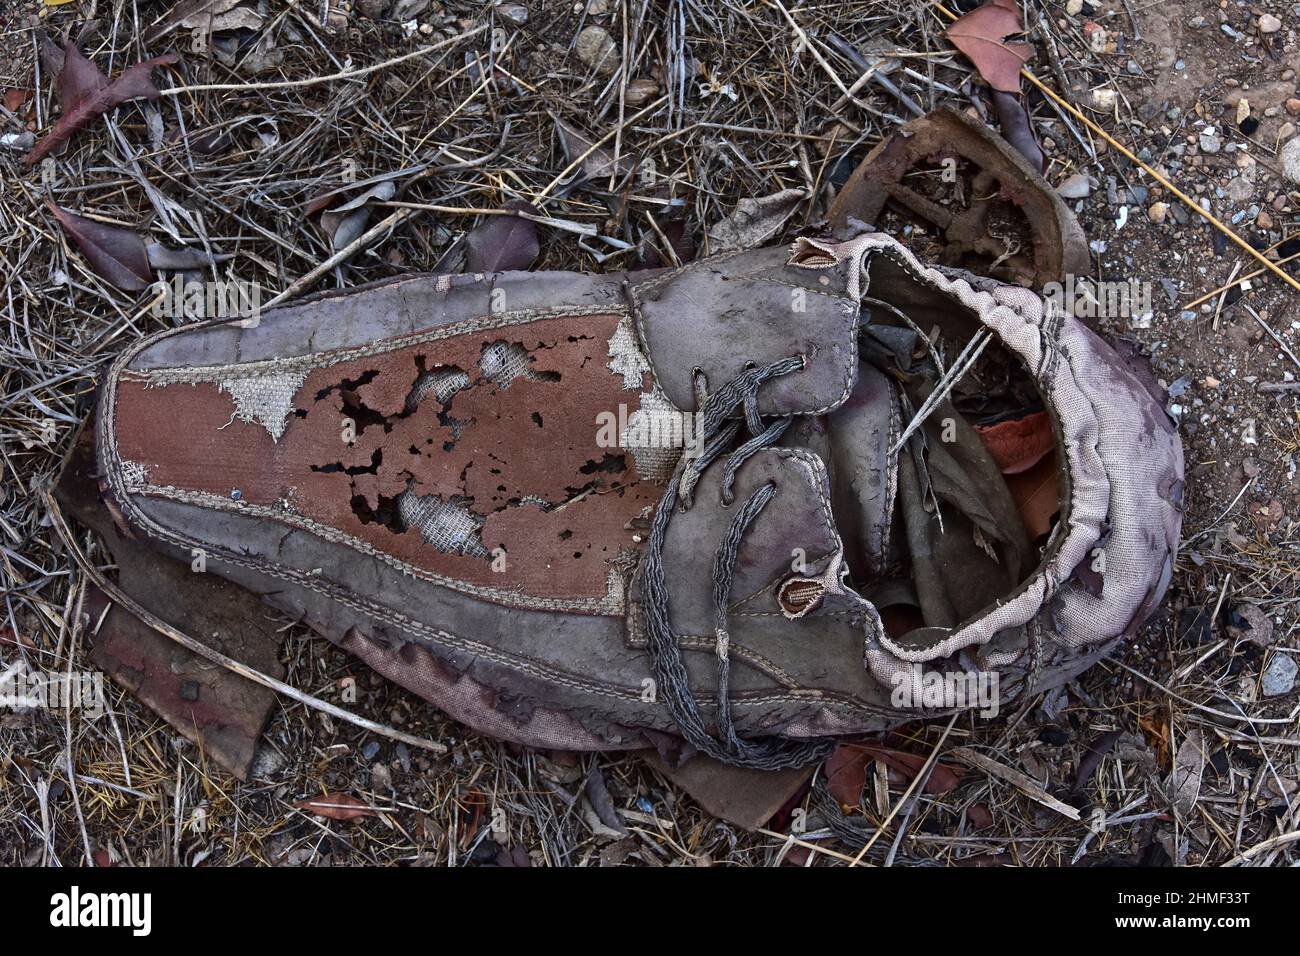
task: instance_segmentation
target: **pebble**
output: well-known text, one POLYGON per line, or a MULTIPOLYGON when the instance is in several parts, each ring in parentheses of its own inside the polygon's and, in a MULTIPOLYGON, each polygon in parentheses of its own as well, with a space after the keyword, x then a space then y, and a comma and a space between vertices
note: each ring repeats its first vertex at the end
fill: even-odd
POLYGON ((1225 191, 1226 197, 1236 203, 1246 202, 1254 195, 1256 187, 1251 177, 1247 175, 1239 175, 1230 181, 1225 191))
POLYGON ((1091 185, 1087 175, 1083 173, 1077 173, 1067 178, 1058 185, 1057 191, 1060 196, 1067 199, 1083 199, 1091 194, 1091 185))
POLYGON ((1272 217, 1265 211, 1260 211, 1255 221, 1256 226, 1263 230, 1272 230, 1274 223, 1272 217))
POLYGON ((599 26, 589 26, 579 34, 576 44, 576 52, 580 60, 587 65, 596 69, 598 73, 606 75, 614 73, 621 64, 616 44, 607 30, 599 26))
POLYGON ((1067 0, 1065 11, 1069 16, 1078 16, 1083 7, 1083 0, 1067 0))
POLYGON ((1174 281, 1167 277, 1161 277, 1160 282, 1163 290, 1169 301, 1171 307, 1177 305, 1180 297, 1178 285, 1174 281))
POLYGON ((1269 34, 1277 32, 1281 29, 1282 23, 1280 19, 1273 15, 1268 13, 1264 13, 1259 17, 1258 24, 1261 33, 1265 34, 1269 34))
POLYGON ((1147 216, 1150 221, 1155 224, 1162 224, 1166 219, 1170 210, 1169 204, 1164 202, 1155 202, 1147 209, 1147 216))
POLYGON ((1219 152, 1221 147, 1221 140, 1219 136, 1210 130, 1206 130, 1201 133, 1199 139, 1199 147, 1201 151, 1207 154, 1215 154, 1219 152))
POLYGON ((1279 154, 1279 163, 1284 176, 1294 183, 1300 184, 1300 137, 1293 137, 1283 146, 1279 154))
POLYGON ((1274 697, 1290 693, 1295 686, 1297 673, 1300 669, 1291 655, 1275 652, 1272 656, 1262 675, 1261 682, 1261 689, 1265 697, 1274 697))
POLYGON ((1285 106, 1286 111, 1291 115, 1300 115, 1300 98, 1293 97, 1286 99, 1285 106))
POLYGON ((1094 107, 1101 111, 1110 111, 1114 106, 1116 101, 1117 95, 1115 90, 1107 88, 1101 88, 1092 91, 1091 96, 1094 107))
POLYGON ((512 24, 518 26, 523 26, 528 22, 529 16, 529 12, 527 8, 520 4, 505 4, 496 8, 496 14, 512 24))
POLYGON ((625 101, 628 106, 639 107, 650 101, 659 92, 659 85, 655 80, 647 78, 636 78, 629 82, 625 94, 625 101))

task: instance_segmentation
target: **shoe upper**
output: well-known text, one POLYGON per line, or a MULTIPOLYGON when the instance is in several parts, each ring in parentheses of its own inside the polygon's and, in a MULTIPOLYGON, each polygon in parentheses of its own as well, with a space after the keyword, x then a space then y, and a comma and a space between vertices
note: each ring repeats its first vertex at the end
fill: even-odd
POLYGON ((133 535, 239 583, 478 730, 522 743, 570 749, 630 748, 673 735, 731 762, 770 767, 809 760, 819 739, 885 728, 935 711, 898 701, 929 672, 998 673, 1003 699, 1074 675, 1147 617, 1167 588, 1181 520, 1182 454, 1176 431, 1141 365, 1027 290, 923 265, 889 237, 870 234, 721 256, 650 274, 515 273, 407 278, 274 309, 252 327, 219 321, 162 332, 127 350, 103 380, 96 428, 104 494, 133 535), (983 340, 993 372, 1033 393, 1052 423, 1060 515, 1047 537, 1030 540, 1004 476, 969 419, 971 403, 950 385, 965 346, 983 340))

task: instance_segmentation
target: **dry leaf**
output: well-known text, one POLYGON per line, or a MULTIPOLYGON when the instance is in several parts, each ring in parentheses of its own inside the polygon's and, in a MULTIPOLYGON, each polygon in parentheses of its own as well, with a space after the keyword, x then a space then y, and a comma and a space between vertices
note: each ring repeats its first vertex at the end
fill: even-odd
POLYGON ((301 800, 295 806, 321 817, 343 821, 364 817, 378 816, 376 811, 364 801, 350 794, 344 793, 327 793, 318 797, 301 800))
POLYGON ((3 102, 4 108, 10 112, 17 114, 30 95, 30 91, 24 89, 12 88, 8 88, 4 90, 3 102))
POLYGON ((1004 37, 1022 32, 1019 7, 1015 0, 991 0, 952 23, 944 34, 974 65, 981 76, 993 89, 1016 94, 1020 88, 1020 70, 1033 52, 1033 46, 1022 42, 1006 43, 1004 37))
POLYGON ((1027 159, 1033 167, 1041 173, 1046 170, 1047 162, 1046 157, 1039 145, 1031 125, 1030 116, 1019 93, 1011 93, 995 90, 991 95, 996 109, 1003 138, 1027 159))
POLYGON ((1053 449, 1055 442, 1048 414, 1044 411, 1038 411, 1016 419, 1012 419, 985 426, 976 426, 975 430, 1001 472, 1005 475, 1019 474, 1031 468, 1053 449))
MULTIPOLYGON (((540 249, 536 225, 533 221, 517 216, 489 216, 466 236, 467 258, 466 268, 470 272, 492 272, 522 270, 528 269, 539 255, 540 249)), ((538 211, 532 205, 521 200, 511 200, 501 208, 538 215, 538 211)))
MULTIPOLYGON (((612 171, 618 180, 626 177, 634 170, 635 164, 629 155, 621 155, 616 165, 611 151, 601 146, 591 151, 581 162, 580 168, 582 177, 587 180, 609 179, 612 171)), ((567 161, 571 163, 591 149, 594 141, 564 121, 557 119, 555 123, 567 161)))
POLYGON ((983 803, 976 803, 967 808, 967 819, 973 828, 979 830, 984 829, 992 825, 993 821, 993 817, 987 805, 983 803))
POLYGON ((157 66, 178 62, 179 56, 173 53, 149 59, 131 66, 110 82, 103 72, 82 54, 75 43, 65 43, 63 64, 59 79, 62 113, 50 132, 40 139, 26 157, 26 165, 31 166, 102 114, 124 102, 141 97, 155 100, 161 94, 150 79, 150 72, 157 66))
POLYGON ((1169 795, 1174 806, 1181 815, 1186 816, 1194 807, 1199 797, 1206 757, 1204 750, 1204 736, 1202 731, 1198 729, 1191 731, 1184 736, 1178 748, 1168 783, 1169 795))
MULTIPOLYGON (((858 807, 866 778, 866 768, 873 759, 877 759, 909 783, 920 773, 928 758, 924 756, 868 743, 847 743, 838 745, 827 760, 824 768, 829 792, 845 810, 858 807)), ((943 794, 954 788, 959 781, 962 771, 947 764, 935 763, 924 786, 924 792, 933 795, 943 794)))
POLYGON ((786 220, 806 195, 802 189, 787 189, 765 197, 741 199, 731 214, 710 228, 708 234, 710 242, 710 254, 717 254, 759 247, 780 232, 786 220))
POLYGON ((839 744, 827 759, 824 768, 828 791, 844 811, 858 808, 866 780, 866 770, 872 758, 863 747, 850 744, 839 744))
POLYGON ((47 201, 48 206, 63 228, 86 258, 96 273, 117 288, 128 291, 141 291, 153 282, 153 274, 144 242, 135 232, 121 227, 108 225, 79 216, 47 201))
POLYGON ((1021 473, 1006 476, 1008 487, 1017 506, 1030 539, 1034 540, 1050 532, 1052 519, 1059 510, 1059 492, 1056 455, 1055 450, 1028 470, 1021 473))

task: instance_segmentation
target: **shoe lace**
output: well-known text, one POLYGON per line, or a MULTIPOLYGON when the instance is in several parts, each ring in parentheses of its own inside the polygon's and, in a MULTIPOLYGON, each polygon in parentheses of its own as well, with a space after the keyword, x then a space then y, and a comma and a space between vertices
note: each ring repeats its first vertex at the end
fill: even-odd
POLYGON ((643 576, 643 622, 657 687, 685 739, 701 753, 733 765, 763 769, 797 768, 824 758, 832 747, 830 743, 743 739, 736 731, 731 706, 728 610, 739 548, 750 526, 776 494, 776 483, 768 481, 751 493, 738 509, 716 553, 712 573, 715 620, 715 652, 717 659, 716 724, 720 736, 711 736, 690 685, 679 641, 669 619, 669 597, 663 562, 667 528, 680 503, 682 511, 692 507, 695 487, 704 471, 725 452, 740 431, 742 420, 730 417, 737 409, 743 409, 743 421, 751 437, 730 453, 723 465, 721 499, 724 507, 732 504, 734 479, 740 467, 755 453, 775 443, 793 420, 789 415, 765 424, 757 409, 757 392, 762 383, 804 368, 804 358, 793 357, 746 369, 704 400, 701 411, 702 454, 681 459, 654 517, 648 539, 643 576))

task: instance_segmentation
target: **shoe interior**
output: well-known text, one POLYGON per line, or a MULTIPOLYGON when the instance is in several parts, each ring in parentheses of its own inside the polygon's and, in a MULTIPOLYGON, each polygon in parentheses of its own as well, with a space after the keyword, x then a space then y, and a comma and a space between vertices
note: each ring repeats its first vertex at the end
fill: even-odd
POLYGON ((918 281, 891 259, 875 258, 863 307, 859 382, 853 399, 827 418, 825 439, 831 469, 833 507, 844 532, 851 584, 878 608, 890 636, 924 644, 929 628, 936 638, 979 616, 1016 593, 1044 561, 1067 496, 1055 424, 1027 368, 1001 340, 951 297, 918 281), (861 461, 868 445, 874 451, 874 481, 851 469, 850 458, 861 461), (882 397, 891 409, 892 422, 880 415, 882 397))

